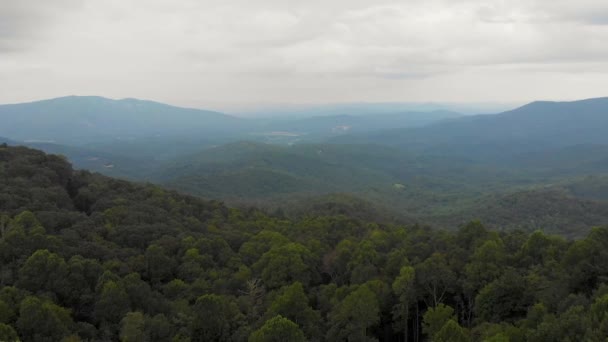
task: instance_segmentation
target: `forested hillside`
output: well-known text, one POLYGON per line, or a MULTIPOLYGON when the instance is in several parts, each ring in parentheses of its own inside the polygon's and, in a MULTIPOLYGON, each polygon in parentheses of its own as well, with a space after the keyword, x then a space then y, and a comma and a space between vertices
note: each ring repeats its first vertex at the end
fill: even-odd
POLYGON ((0 150, 0 340, 25 341, 421 341, 600 341, 608 335, 608 228, 594 228, 587 237, 574 242, 540 232, 491 231, 475 221, 448 233, 417 225, 406 226, 376 223, 346 216, 309 216, 294 220, 264 214, 256 210, 236 210, 217 203, 183 195, 151 185, 129 183, 74 169, 62 158, 26 148, 1 145, 0 150))
POLYGON ((51 141, 63 144, 72 144, 80 146, 92 143, 123 141, 131 141, 139 138, 190 136, 196 135, 217 136, 241 131, 247 124, 240 119, 216 112, 197 109, 182 108, 151 101, 132 99, 113 100, 96 96, 68 96, 65 97, 26 103, 0 105, 0 118, 3 124, 0 128, 0 135, 5 135, 14 140, 37 141, 51 141))
MULTIPOLYGON (((608 187, 602 185, 602 173, 608 171, 604 146, 581 145, 532 153, 489 163, 472 160, 465 157, 436 156, 412 153, 395 147, 376 145, 303 144, 283 146, 250 142, 240 142, 206 149, 198 153, 166 162, 150 180, 187 193, 224 200, 233 205, 243 206, 252 205, 273 211, 280 210, 289 215, 300 215, 301 211, 331 206, 333 200, 341 198, 348 203, 352 198, 368 203, 383 215, 367 215, 380 220, 390 218, 408 222, 421 222, 448 229, 474 219, 482 219, 492 229, 520 228, 529 231, 540 229, 570 237, 583 237, 592 226, 608 224, 608 187), (334 199, 322 203, 329 196, 334 199), (579 183, 585 179, 585 188, 579 183)), ((358 215, 357 210, 348 210, 353 215, 358 215)))

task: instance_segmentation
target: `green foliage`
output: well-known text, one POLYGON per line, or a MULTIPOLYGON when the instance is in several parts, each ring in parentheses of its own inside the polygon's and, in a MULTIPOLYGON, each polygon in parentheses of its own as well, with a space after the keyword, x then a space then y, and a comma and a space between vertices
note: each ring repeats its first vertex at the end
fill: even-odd
POLYGON ((264 323, 262 327, 251 334, 248 340, 250 342, 281 342, 285 341, 296 342, 303 342, 307 340, 304 335, 295 323, 290 320, 279 315, 277 315, 264 323))
POLYGON ((30 296, 25 298, 20 304, 19 317, 16 323, 17 328, 21 337, 26 341, 58 341, 70 335, 74 326, 69 310, 56 305, 49 301, 30 296))
POLYGON ((312 309, 309 303, 309 300, 301 283, 296 282, 291 285, 283 287, 279 290, 280 294, 277 296, 269 307, 265 315, 267 317, 281 316, 290 320, 298 325, 306 334, 310 339, 315 338, 319 338, 321 334, 319 327, 321 321, 321 317, 319 312, 312 309))
POLYGON ((435 253, 424 261, 416 266, 416 279, 420 287, 423 288, 428 299, 429 305, 435 307, 444 300, 445 297, 455 284, 456 282, 456 278, 454 272, 448 264, 447 259, 442 253, 435 253))
POLYGON ((478 319, 484 321, 493 322, 510 321, 522 316, 526 312, 528 307, 532 304, 533 293, 536 289, 529 283, 527 279, 514 270, 507 270, 503 276, 482 288, 476 297, 475 304, 475 309, 478 319))
POLYGON ((61 295, 69 286, 66 282, 68 274, 67 266, 64 259, 57 255, 46 250, 38 250, 28 258, 19 271, 19 286, 32 292, 47 291, 54 292, 61 295))
POLYGON ((117 324, 130 309, 129 296, 121 283, 117 283, 113 281, 108 281, 103 284, 99 298, 96 302, 95 307, 95 316, 98 321, 104 323, 117 324))
POLYGON ((211 294, 202 296, 197 299, 193 309, 194 316, 191 326, 191 340, 195 342, 198 341, 229 341, 238 340, 235 336, 238 330, 243 323, 243 316, 235 302, 231 299, 220 295, 211 294))
POLYGON ((443 326, 439 331, 434 334, 431 340, 434 342, 466 342, 470 341, 466 330, 461 327, 454 319, 449 319, 443 326))
POLYGON ((392 284, 393 293, 394 292, 398 299, 398 303, 394 305, 393 312, 393 316, 396 322, 396 327, 402 329, 404 333, 404 340, 408 341, 409 333, 409 321, 412 302, 416 301, 415 282, 415 269, 410 266, 405 266, 401 268, 399 275, 392 284))
POLYGON ((125 315, 125 317, 121 320, 120 339, 123 342, 141 342, 145 341, 145 334, 144 330, 145 326, 145 320, 144 315, 140 312, 130 312, 125 315))
POLYGON ((439 304, 435 307, 430 307, 427 311, 423 316, 423 332, 433 341, 435 337, 449 321, 453 321, 455 319, 454 310, 452 307, 443 304, 439 304))
POLYGON ((284 284, 296 281, 308 285, 312 279, 311 274, 315 260, 311 252, 303 245, 296 243, 291 243, 273 248, 264 254, 261 257, 253 266, 254 271, 259 274, 267 287, 272 288, 277 288, 284 284))
POLYGON ((330 328, 327 335, 328 340, 336 341, 340 340, 357 341, 366 341, 373 340, 368 334, 369 329, 379 322, 379 306, 377 296, 366 286, 362 284, 335 307, 329 315, 329 320, 330 328))
POLYGON ((16 331, 9 325, 2 323, 0 323, 0 341, 5 341, 10 342, 19 341, 19 338, 16 331))
POLYGON ((431 341, 596 341, 608 335, 608 228, 596 227, 583 239, 572 241, 541 232, 491 231, 479 222, 468 223, 456 231, 442 231, 423 226, 370 222, 347 216, 311 216, 292 219, 267 215, 255 209, 231 209, 220 203, 182 195, 147 184, 135 184, 71 169, 64 160, 23 148, 0 147, 0 230, 0 339, 31 341, 107 341, 245 341, 303 340, 320 341, 368 341, 372 340, 431 341))

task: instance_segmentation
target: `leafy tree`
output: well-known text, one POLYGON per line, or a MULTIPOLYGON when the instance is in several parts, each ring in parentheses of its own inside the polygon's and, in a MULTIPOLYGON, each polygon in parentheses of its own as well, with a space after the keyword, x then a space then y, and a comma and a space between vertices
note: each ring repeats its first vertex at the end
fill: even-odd
POLYGON ((145 323, 146 325, 146 335, 150 341, 156 342, 156 341, 160 342, 170 340, 174 329, 171 323, 164 314, 158 314, 153 317, 147 319, 145 323))
POLYGON ((445 304, 439 304, 438 306, 431 308, 427 310, 423 317, 423 332, 430 337, 433 341, 435 337, 446 324, 451 320, 455 320, 454 311, 452 307, 444 305, 445 304))
POLYGON ((321 318, 318 312, 312 309, 309 304, 309 300, 304 291, 303 284, 296 282, 291 285, 284 287, 280 290, 280 293, 272 303, 268 309, 265 316, 270 317, 281 316, 288 319, 303 328, 309 338, 315 337, 318 338, 320 334, 318 327, 321 318))
POLYGON ((121 319, 120 340, 123 342, 143 342, 145 339, 145 320, 144 315, 140 312, 128 312, 122 320, 121 319))
POLYGON ((430 301, 430 306, 435 307, 440 303, 441 303, 448 292, 456 284, 456 276, 448 264, 445 255, 439 253, 435 253, 426 260, 415 267, 416 271, 416 279, 419 285, 426 293, 430 301))
POLYGON ((1 300, 0 301, 0 323, 9 323, 12 319, 15 313, 13 309, 8 304, 1 300))
POLYGON ((16 331, 9 325, 2 323, 0 323, 0 341, 5 341, 10 342, 19 341, 19 337, 16 331))
POLYGON ((533 295, 535 290, 528 281, 517 272, 513 270, 507 270, 503 276, 481 289, 475 300, 475 311, 479 319, 490 322, 510 321, 518 317, 524 316, 528 308, 534 301, 533 295))
POLYGON ((19 334, 25 341, 39 341, 43 342, 48 341, 58 341, 70 335, 74 324, 70 316, 69 310, 56 305, 51 302, 42 300, 36 297, 31 296, 26 298, 20 303, 19 318, 16 323, 19 334))
POLYGON ((60 294, 64 294, 69 285, 67 282, 68 270, 64 259, 57 255, 46 250, 38 250, 28 258, 19 271, 19 281, 18 285, 32 292, 47 291, 60 294))
POLYGON ((211 294, 202 296, 197 299, 193 309, 194 315, 191 327, 191 338, 193 342, 214 341, 229 341, 234 340, 233 336, 243 323, 243 316, 235 302, 224 296, 211 294))
POLYGON ((297 281, 307 285, 313 278, 314 259, 312 253, 303 245, 296 243, 290 243, 288 244, 273 248, 267 252, 253 265, 253 269, 260 275, 265 285, 269 288, 278 288, 284 285, 297 281))
POLYGON ((251 334, 249 338, 249 342, 281 342, 285 341, 296 342, 302 342, 307 341, 297 324, 284 317, 277 315, 264 323, 262 327, 251 334))
POLYGON ((103 323, 116 324, 121 321, 124 315, 130 310, 129 297, 122 284, 111 281, 107 281, 103 286, 99 298, 95 304, 95 316, 98 321, 103 323))
POLYGON ((327 335, 328 340, 368 341, 373 340, 368 334, 370 328, 379 322, 379 306, 377 296, 366 286, 362 285, 347 296, 344 300, 340 302, 330 314, 329 319, 330 328, 327 335))
POLYGON ((248 241, 243 244, 239 250, 239 254, 243 257, 243 260, 246 264, 251 265, 258 260, 262 255, 270 250, 270 249, 290 243, 289 239, 281 234, 282 233, 266 230, 262 230, 248 241))
POLYGON ((152 245, 147 248, 145 255, 146 265, 146 274, 153 284, 161 282, 171 278, 173 270, 175 266, 175 261, 166 255, 163 249, 159 246, 155 245, 152 245))
POLYGON ((410 305, 416 299, 415 286, 415 269, 409 265, 402 267, 398 277, 395 280, 392 285, 393 292, 394 292, 398 299, 398 303, 393 307, 393 315, 396 321, 396 325, 402 328, 404 333, 404 341, 407 342, 409 337, 409 327, 410 305))
POLYGON ((454 319, 449 319, 438 332, 433 335, 432 342, 466 342, 471 341, 465 329, 463 329, 454 319))

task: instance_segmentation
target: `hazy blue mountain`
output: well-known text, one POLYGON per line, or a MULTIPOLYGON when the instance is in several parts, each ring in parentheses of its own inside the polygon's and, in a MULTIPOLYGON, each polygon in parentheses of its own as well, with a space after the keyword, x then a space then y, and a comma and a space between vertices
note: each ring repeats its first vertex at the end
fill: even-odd
POLYGON ((608 173, 597 175, 589 175, 568 180, 556 185, 566 190, 574 196, 587 199, 608 201, 608 173))
POLYGON ((513 107, 513 105, 490 103, 471 103, 467 104, 457 103, 410 103, 406 102, 368 103, 363 102, 359 103, 347 103, 304 105, 282 105, 270 106, 263 108, 252 108, 235 111, 241 115, 248 117, 297 118, 350 115, 356 116, 369 115, 379 115, 412 112, 421 112, 448 111, 469 114, 473 114, 503 111, 513 107))
POLYGON ((10 139, 3 137, 0 136, 0 143, 4 143, 13 145, 14 143, 15 142, 10 139))
POLYGON ((554 174, 558 173, 562 175, 587 173, 585 174, 604 173, 608 172, 608 145, 584 144, 573 145, 511 155, 503 157, 502 164, 520 168, 533 169, 540 172, 544 171, 548 173, 554 174))
POLYGON ((147 179, 152 171, 159 165, 154 159, 131 157, 83 147, 78 147, 48 143, 30 142, 19 144, 38 149, 50 154, 56 154, 65 156, 76 169, 83 169, 101 173, 109 176, 137 180, 143 180, 147 179))
POLYGON ((99 141, 118 140, 128 141, 144 137, 165 136, 188 136, 213 137, 245 129, 247 125, 240 119, 216 112, 194 109, 176 107, 160 103, 133 99, 113 100, 101 97, 89 96, 70 96, 60 98, 20 104, 0 105, 0 134, 16 140, 82 144, 99 141))
POLYGON ((501 158, 506 155, 537 151, 545 149, 581 144, 608 144, 608 135, 605 130, 608 125, 608 97, 570 102, 534 102, 513 110, 494 115, 482 115, 463 117, 418 128, 398 129, 338 138, 337 143, 370 142, 391 145, 413 150, 445 154, 465 154, 471 156, 494 157, 501 158))
POLYGON ((150 174, 159 167, 159 163, 152 159, 143 157, 141 158, 132 158, 117 154, 110 153, 85 147, 78 147, 45 142, 20 142, 0 137, 0 143, 6 143, 12 146, 25 146, 41 150, 47 153, 61 155, 67 158, 73 165, 75 169, 83 169, 101 173, 109 176, 139 180, 146 180, 150 174))
POLYGON ((418 127, 423 126, 443 120, 461 117, 459 113, 448 111, 410 112, 389 113, 361 112, 356 111, 357 115, 346 112, 347 114, 324 116, 315 116, 304 118, 276 118, 269 120, 262 128, 267 132, 289 132, 296 133, 300 141, 304 141, 317 139, 353 133, 360 133, 397 128, 418 127))

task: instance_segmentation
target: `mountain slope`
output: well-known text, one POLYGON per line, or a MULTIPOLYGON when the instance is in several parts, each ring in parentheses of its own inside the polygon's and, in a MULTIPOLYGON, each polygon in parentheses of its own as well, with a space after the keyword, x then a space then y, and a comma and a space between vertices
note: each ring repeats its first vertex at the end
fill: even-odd
POLYGON ((215 136, 238 130, 243 124, 240 119, 216 112, 176 107, 155 102, 132 99, 114 100, 101 97, 87 96, 71 96, 28 103, 5 105, 0 105, 0 134, 16 140, 31 141, 47 141, 80 144, 103 140, 128 140, 142 137, 187 135, 206 136, 215 136))
MULTIPOLYGON (((344 114, 323 116, 316 116, 304 118, 274 118, 262 127, 267 131, 286 131, 300 134, 300 140, 320 139, 350 133, 360 133, 395 128, 418 127, 437 122, 443 120, 461 117, 459 113, 448 111, 410 112, 381 113, 369 112, 355 115, 346 110, 344 114)), ((354 108, 353 111, 357 112, 354 108)))
POLYGON ((539 229, 571 238, 579 238, 587 234, 591 227, 608 225, 608 201, 581 198, 574 196, 579 194, 562 187, 549 187, 502 194, 498 193, 484 196, 466 208, 444 216, 428 217, 429 222, 434 222, 440 226, 453 226, 478 219, 494 229, 507 230, 518 229, 529 231, 539 229))
POLYGON ((399 160, 398 154, 383 147, 326 145, 304 145, 282 146, 249 142, 240 142, 207 149, 199 153, 166 163, 155 179, 177 189, 200 195, 218 198, 240 197, 245 196, 253 198, 298 192, 325 193, 347 188, 352 190, 382 184, 390 186, 394 181, 394 177, 379 167, 366 167, 363 163, 379 161, 378 165, 385 165, 390 161, 399 160))
POLYGON ((608 144, 608 136, 604 131, 608 124, 608 97, 570 102, 534 102, 513 110, 493 115, 482 115, 460 118, 442 122, 419 128, 389 130, 365 135, 337 138, 336 142, 371 142, 396 146, 414 150, 445 154, 463 154, 482 157, 491 157, 496 154, 507 155, 578 144, 608 144))
MULTIPOLYGON (((455 333, 458 340, 524 340, 529 335, 543 341, 549 330, 554 340, 599 341, 607 334, 598 320, 606 306, 605 280, 608 276, 608 228, 596 228, 578 242, 538 232, 490 231, 478 222, 466 224, 456 231, 437 231, 426 226, 390 224, 360 220, 349 215, 354 211, 364 217, 384 215, 369 204, 352 198, 332 198, 311 205, 309 215, 296 219, 269 216, 255 209, 241 210, 229 208, 220 203, 183 195, 152 185, 126 182, 83 171, 74 171, 63 158, 27 148, 0 146, 0 340, 7 341, 273 341, 402 340, 404 336, 428 339, 428 315, 443 315, 436 326, 448 341, 455 333), (463 298, 476 298, 468 323, 452 313, 463 309, 463 298), (395 316, 396 303, 408 310, 414 302, 418 310, 395 316), (406 302, 398 294, 413 288, 406 302), (409 324, 409 331, 398 327, 403 323, 409 324)), ((530 211, 533 202, 522 205, 530 211)))

